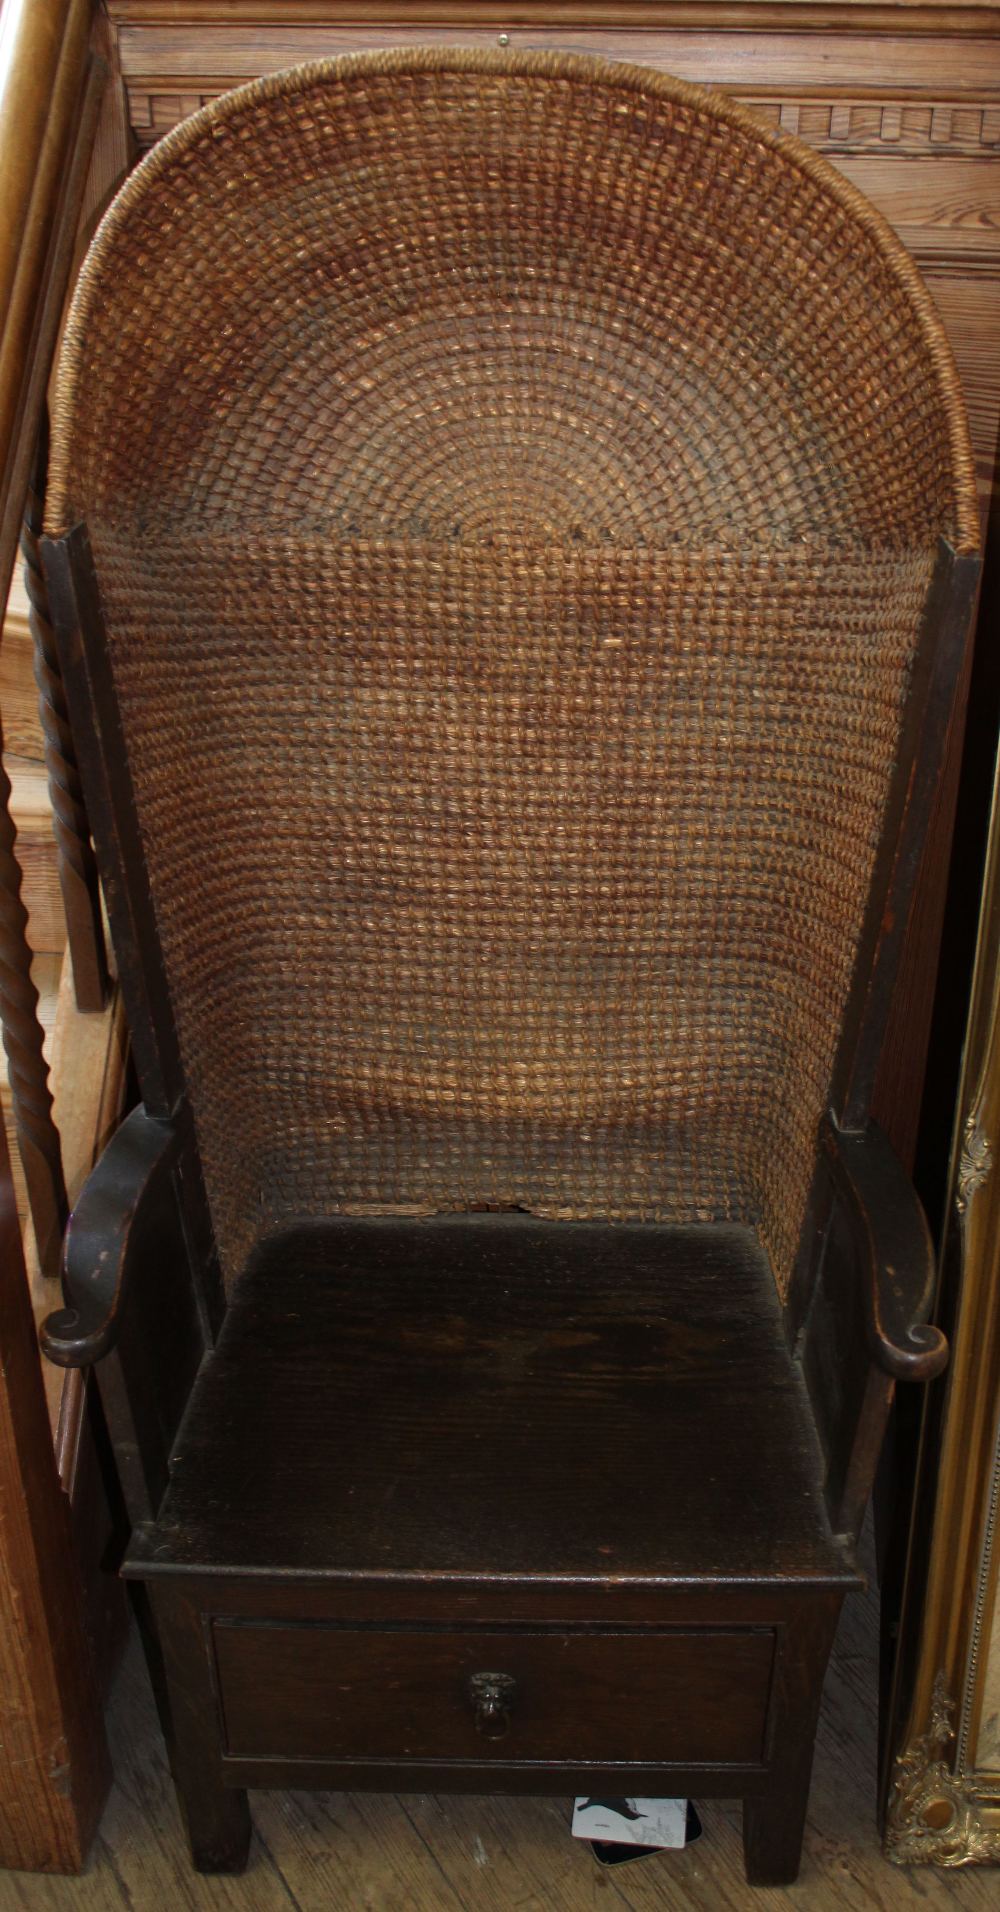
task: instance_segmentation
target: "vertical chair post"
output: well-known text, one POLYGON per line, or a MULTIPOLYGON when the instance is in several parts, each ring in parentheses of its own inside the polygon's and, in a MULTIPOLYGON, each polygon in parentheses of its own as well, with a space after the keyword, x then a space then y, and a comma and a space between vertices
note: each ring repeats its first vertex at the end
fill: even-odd
POLYGON ((58 854, 58 872, 64 907, 77 1007, 81 1012, 98 1012, 104 1006, 108 977, 97 868, 57 653, 39 547, 43 524, 48 455, 48 420, 43 411, 35 462, 28 493, 21 539, 25 587, 29 602, 29 621, 34 647, 34 672, 39 695, 39 714, 45 742, 45 757, 58 854))

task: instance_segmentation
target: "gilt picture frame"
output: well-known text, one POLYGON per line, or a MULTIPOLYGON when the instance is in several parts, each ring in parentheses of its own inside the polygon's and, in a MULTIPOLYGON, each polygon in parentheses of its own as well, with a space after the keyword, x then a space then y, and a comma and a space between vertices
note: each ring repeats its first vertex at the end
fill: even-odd
POLYGON ((939 1318, 947 1322, 952 1346, 951 1362, 925 1415, 891 1719, 885 1831, 885 1853, 898 1864, 1000 1864, 1000 1542, 1000 1145, 1000 777, 994 788, 975 964, 950 1167, 942 1255, 939 1318))

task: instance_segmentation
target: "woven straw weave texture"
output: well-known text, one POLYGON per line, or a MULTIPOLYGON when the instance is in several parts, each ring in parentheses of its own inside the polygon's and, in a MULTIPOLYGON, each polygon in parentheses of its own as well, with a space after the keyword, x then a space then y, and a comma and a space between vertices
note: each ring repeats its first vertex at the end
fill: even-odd
POLYGON ((951 359, 916 275, 877 217, 815 158, 706 94, 644 73, 548 56, 404 55, 329 63, 230 95, 164 141, 126 188, 97 239, 76 299, 55 421, 50 527, 88 519, 151 885, 223 1264, 234 1277, 259 1233, 310 1213, 510 1205, 563 1216, 747 1220, 759 1225, 782 1289, 794 1256, 891 773, 908 676, 939 533, 963 548, 976 540, 971 460, 951 359))

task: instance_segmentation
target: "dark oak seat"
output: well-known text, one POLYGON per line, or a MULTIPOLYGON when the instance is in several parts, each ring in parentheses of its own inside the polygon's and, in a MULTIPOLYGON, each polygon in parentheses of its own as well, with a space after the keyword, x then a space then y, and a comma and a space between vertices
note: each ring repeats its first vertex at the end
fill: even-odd
POLYGON ((851 1536, 834 1534, 827 1509, 826 1465, 801 1367, 789 1352, 770 1264, 749 1227, 601 1225, 485 1215, 309 1223, 269 1238, 241 1276, 175 1436, 167 1485, 154 1518, 136 1521, 125 1569, 149 1597, 168 1677, 164 1713, 196 1858, 206 1868, 240 1864, 249 1834, 244 1788, 276 1785, 535 1792, 742 1793, 749 1876, 764 1883, 795 1871, 821 1676, 843 1594, 859 1585, 851 1536))
POLYGON ((178 1435, 170 1485, 155 1522, 135 1543, 140 1568, 392 1575, 653 1580, 806 1578, 856 1585, 847 1547, 832 1536, 824 1502, 820 1454, 802 1375, 788 1354, 773 1276, 752 1230, 733 1226, 670 1228, 541 1222, 522 1215, 316 1223, 273 1238, 255 1257, 239 1283, 178 1435))

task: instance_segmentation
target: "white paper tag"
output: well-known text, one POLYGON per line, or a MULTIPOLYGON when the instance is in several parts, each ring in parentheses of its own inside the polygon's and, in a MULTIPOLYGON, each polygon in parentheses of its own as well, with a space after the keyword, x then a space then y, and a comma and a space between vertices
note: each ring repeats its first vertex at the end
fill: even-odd
POLYGON ((589 1841, 666 1848, 683 1848, 686 1842, 686 1799, 617 1798, 588 1796, 575 1799, 572 1826, 573 1836, 589 1841))

